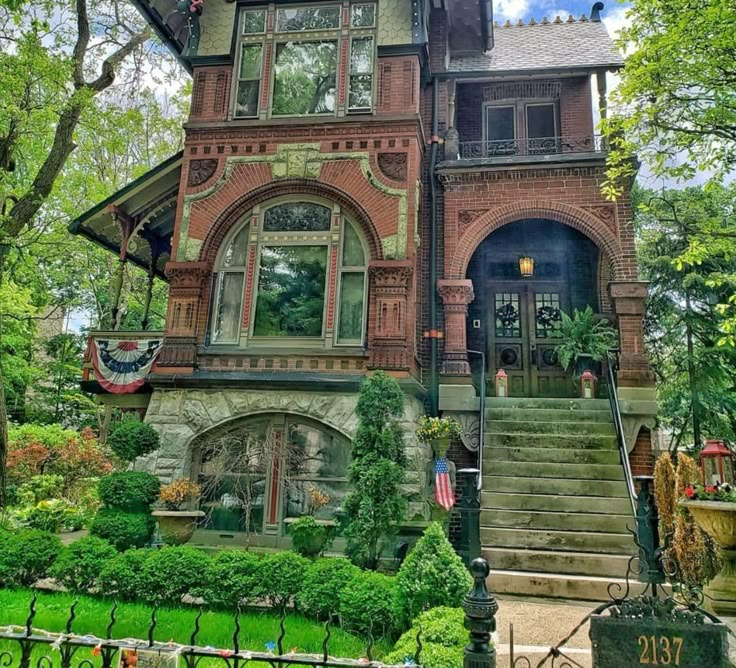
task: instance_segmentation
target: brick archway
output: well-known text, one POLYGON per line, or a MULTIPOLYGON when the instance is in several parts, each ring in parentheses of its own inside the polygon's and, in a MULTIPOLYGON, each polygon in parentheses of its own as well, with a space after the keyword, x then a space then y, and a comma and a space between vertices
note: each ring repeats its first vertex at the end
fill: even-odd
POLYGON ((446 265, 445 275, 447 279, 464 279, 470 259, 480 244, 492 233, 505 225, 525 219, 547 219, 567 225, 581 232, 594 242, 602 252, 610 258, 614 280, 632 279, 636 277, 635 269, 632 271, 625 261, 620 243, 607 227, 604 222, 585 210, 568 204, 545 200, 527 200, 502 206, 487 212, 474 221, 470 228, 460 239, 450 260, 446 265))

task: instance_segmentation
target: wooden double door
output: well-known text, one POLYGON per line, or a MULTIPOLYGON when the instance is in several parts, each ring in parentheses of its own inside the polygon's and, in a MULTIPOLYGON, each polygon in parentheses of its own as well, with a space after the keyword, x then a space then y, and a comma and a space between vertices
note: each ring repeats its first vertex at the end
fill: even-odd
POLYGON ((489 311, 486 316, 489 368, 492 380, 499 369, 503 369, 508 377, 509 395, 523 397, 563 397, 572 395, 572 386, 570 376, 558 363, 556 348, 556 323, 560 320, 562 311, 569 311, 569 295, 565 282, 498 282, 489 286, 485 302, 489 311))

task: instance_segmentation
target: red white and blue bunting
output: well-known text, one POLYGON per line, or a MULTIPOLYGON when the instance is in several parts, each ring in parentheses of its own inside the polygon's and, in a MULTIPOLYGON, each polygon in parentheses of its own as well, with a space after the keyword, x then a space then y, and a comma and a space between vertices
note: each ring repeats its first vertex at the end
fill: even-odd
POLYGON ((116 394, 122 394, 134 392, 143 385, 147 376, 154 364, 163 344, 162 339, 146 340, 129 340, 107 339, 100 338, 92 340, 92 363, 96 380, 106 391, 116 394))

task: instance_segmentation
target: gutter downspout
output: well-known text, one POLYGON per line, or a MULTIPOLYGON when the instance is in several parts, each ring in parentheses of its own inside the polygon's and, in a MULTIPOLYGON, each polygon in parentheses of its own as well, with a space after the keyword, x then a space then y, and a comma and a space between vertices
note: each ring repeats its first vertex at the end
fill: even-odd
POLYGON ((479 425, 478 464, 479 475, 478 473, 477 488, 478 492, 482 491, 483 481, 483 458, 484 442, 485 420, 486 386, 486 356, 485 352, 467 349, 468 354, 478 355, 481 360, 481 372, 479 394, 479 413, 480 411, 479 425))
POLYGON ((430 386, 429 390, 430 416, 438 416, 438 368, 437 295, 437 180, 435 172, 437 162, 438 146, 440 140, 438 134, 438 116, 439 94, 438 79, 435 75, 432 80, 432 129, 430 163, 429 167, 430 193, 430 266, 428 291, 429 303, 429 330, 428 335, 430 339, 430 386))

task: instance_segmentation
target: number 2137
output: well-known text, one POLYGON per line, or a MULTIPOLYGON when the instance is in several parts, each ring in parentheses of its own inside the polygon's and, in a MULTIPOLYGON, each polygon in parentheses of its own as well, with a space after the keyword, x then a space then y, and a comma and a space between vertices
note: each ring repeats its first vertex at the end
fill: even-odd
POLYGON ((640 650, 640 659, 639 663, 642 665, 661 665, 665 666, 669 665, 680 666, 680 656, 683 643, 683 637, 651 636, 640 635, 637 640, 640 650))

